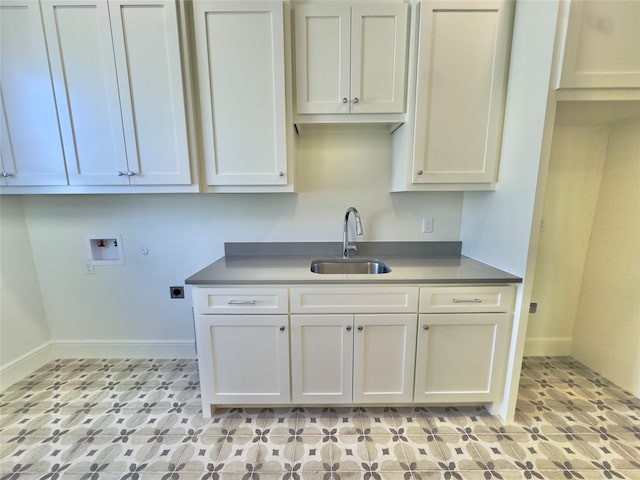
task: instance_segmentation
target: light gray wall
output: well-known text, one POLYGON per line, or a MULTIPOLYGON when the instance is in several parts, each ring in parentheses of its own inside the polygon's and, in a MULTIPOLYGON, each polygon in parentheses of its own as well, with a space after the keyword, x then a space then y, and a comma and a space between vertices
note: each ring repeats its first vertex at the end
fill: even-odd
MULTIPOLYGON (((609 126, 587 126, 561 125, 556 122, 546 184, 543 212, 543 221, 537 254, 532 300, 538 304, 537 313, 529 316, 525 355, 569 355, 571 351, 572 336, 587 251, 601 182, 609 135, 609 126)), ((558 107, 559 114, 563 107, 561 103, 558 107)))
MULTIPOLYGON (((13 362, 46 344, 50 339, 50 335, 41 294, 41 290, 34 263, 30 239, 25 221, 22 197, 7 196, 0 199, 0 367, 8 367, 13 362)), ((3 371, 2 384, 11 383, 16 379, 9 373, 7 377, 3 371)))
POLYGON ((391 140, 387 130, 376 127, 358 128, 346 126, 332 129, 306 130, 297 139, 297 174, 299 194, 193 194, 171 195, 31 196, 25 199, 25 216, 53 341, 66 345, 68 351, 84 343, 135 341, 193 342, 193 331, 189 290, 185 300, 170 300, 168 286, 183 284, 185 278, 223 255, 223 243, 230 241, 341 241, 343 213, 352 204, 360 210, 365 233, 361 240, 459 240, 463 194, 456 192, 390 194, 391 140), (85 274, 86 251, 85 235, 122 234, 125 266, 96 266, 94 275, 85 274), (434 216, 434 234, 422 234, 422 216, 434 216), (140 253, 143 247, 149 250, 148 256, 140 253))
POLYGON ((640 128, 640 121, 611 126, 606 157, 585 264, 584 272, 573 332, 573 342, 572 356, 640 398, 640 128))

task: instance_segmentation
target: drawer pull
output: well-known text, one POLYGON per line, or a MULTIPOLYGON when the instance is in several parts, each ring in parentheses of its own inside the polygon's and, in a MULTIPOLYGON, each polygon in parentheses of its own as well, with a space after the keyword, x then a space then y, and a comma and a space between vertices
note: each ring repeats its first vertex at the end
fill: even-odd
POLYGON ((233 300, 233 299, 228 301, 228 305, 256 305, 256 300, 233 300))
POLYGON ((430 325, 425 324, 424 326, 423 324, 423 329, 426 331, 428 331, 430 327, 428 326, 430 325))
POLYGON ((364 329, 365 328, 361 325, 357 327, 358 331, 363 331, 364 329))
POLYGON ((352 328, 351 326, 346 326, 346 331, 349 332, 353 329, 352 328))
POLYGON ((455 304, 462 303, 482 303, 482 300, 478 298, 470 299, 461 299, 453 298, 453 303, 457 303, 455 304))
POLYGON ((283 332, 285 331, 285 326, 280 326, 279 329, 282 333, 283 332))

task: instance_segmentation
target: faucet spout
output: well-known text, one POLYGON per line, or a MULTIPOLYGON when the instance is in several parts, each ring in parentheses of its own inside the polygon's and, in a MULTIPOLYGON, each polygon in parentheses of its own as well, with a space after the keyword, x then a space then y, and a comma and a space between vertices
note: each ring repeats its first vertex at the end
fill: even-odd
POLYGON ((348 223, 350 214, 353 213, 355 218, 355 226, 356 234, 359 236, 363 235, 363 229, 359 212, 355 207, 349 207, 346 212, 344 217, 343 230, 343 235, 342 254, 343 258, 348 258, 352 252, 357 252, 357 246, 354 242, 350 242, 349 240, 348 223))

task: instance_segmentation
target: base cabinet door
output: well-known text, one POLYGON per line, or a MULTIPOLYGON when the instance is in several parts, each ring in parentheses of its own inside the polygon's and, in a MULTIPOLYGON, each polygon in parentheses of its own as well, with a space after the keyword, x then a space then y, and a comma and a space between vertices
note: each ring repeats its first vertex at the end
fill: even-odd
POLYGON ((498 386, 504 372, 507 350, 507 337, 510 314, 421 314, 419 318, 416 360, 415 393, 414 398, 415 402, 451 402, 494 401, 500 392, 498 386))
POLYGON ((327 315, 292 315, 291 320, 292 389, 293 403, 319 403, 323 404, 354 403, 409 402, 413 399, 415 336, 417 316, 413 314, 331 314, 327 315))
POLYGON ((211 404, 277 404, 290 403, 288 315, 198 315, 196 321, 203 408, 205 416, 211 404))
POLYGON ((415 314, 391 314, 373 315, 355 315, 354 350, 353 403, 394 402, 411 402, 413 398, 413 390, 416 324, 417 318, 415 314))
POLYGON ((339 403, 350 403, 352 399, 353 332, 353 315, 349 314, 342 315, 335 314, 331 315, 291 315, 291 351, 292 397, 293 403, 312 403, 316 404, 339 403))

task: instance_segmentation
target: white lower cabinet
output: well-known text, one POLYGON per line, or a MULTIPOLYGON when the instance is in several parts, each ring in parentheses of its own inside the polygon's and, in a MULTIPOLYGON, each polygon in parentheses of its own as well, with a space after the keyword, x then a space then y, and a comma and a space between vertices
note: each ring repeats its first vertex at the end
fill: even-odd
POLYGON ((413 314, 333 314, 329 315, 291 315, 291 349, 292 399, 294 403, 315 403, 319 404, 334 403, 406 403, 412 401, 415 351, 415 337, 417 316, 413 314))
POLYGON ((370 403, 393 402, 404 403, 411 402, 413 394, 416 324, 417 318, 415 314, 373 315, 355 315, 353 387, 353 402, 358 403, 370 403))
POLYGON ((288 317, 284 315, 197 315, 197 343, 203 407, 203 415, 208 416, 211 404, 285 404, 290 402, 288 317))
POLYGON ((470 285, 466 286, 432 286, 420 288, 419 316, 417 335, 415 390, 414 401, 424 403, 449 403, 494 402, 501 395, 507 358, 510 328, 515 299, 515 287, 502 285, 470 285))
POLYGON ((496 400, 496 394, 500 391, 498 383, 503 373, 506 363, 508 326, 510 318, 510 314, 484 314, 421 314, 419 318, 416 361, 415 392, 414 401, 427 403, 440 402, 488 402, 496 400))
POLYGON ((353 339, 353 315, 332 315, 291 315, 292 399, 294 403, 315 403, 320 404, 349 403, 352 399, 353 339))
POLYGON ((209 416, 213 405, 359 404, 464 403, 497 401, 501 395, 507 357, 515 287, 502 285, 430 286, 341 285, 337 286, 257 287, 196 287, 193 295, 203 410, 203 416, 209 416))
POLYGON ((275 404, 288 404, 290 400, 288 297, 288 288, 217 288, 201 287, 194 289, 193 298, 195 317, 197 347, 203 411, 203 416, 210 417, 212 405, 275 404))

